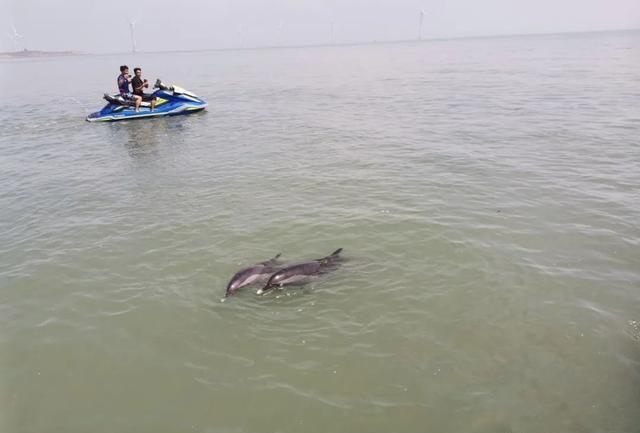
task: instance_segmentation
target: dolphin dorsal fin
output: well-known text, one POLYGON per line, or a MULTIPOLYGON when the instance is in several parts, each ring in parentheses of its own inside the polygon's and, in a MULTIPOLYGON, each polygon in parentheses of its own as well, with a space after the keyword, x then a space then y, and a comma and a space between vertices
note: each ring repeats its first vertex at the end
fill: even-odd
POLYGON ((317 260, 321 263, 326 264, 330 262, 331 262, 331 260, 336 258, 341 252, 343 249, 344 248, 339 248, 329 255, 323 258, 317 260))
POLYGON ((277 259, 281 256, 281 253, 279 253, 270 259, 260 263, 261 264, 266 266, 268 265, 272 265, 277 263, 277 259))
POLYGON ((338 248, 340 249, 335 250, 329 257, 337 256, 338 255, 342 252, 343 248, 338 248))

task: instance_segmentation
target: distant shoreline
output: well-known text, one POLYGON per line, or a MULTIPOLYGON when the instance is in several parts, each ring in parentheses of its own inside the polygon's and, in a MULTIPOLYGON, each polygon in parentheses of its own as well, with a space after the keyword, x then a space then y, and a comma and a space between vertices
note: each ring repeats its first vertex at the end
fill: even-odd
POLYGON ((21 51, 7 52, 0 52, 0 58, 32 58, 51 57, 68 56, 83 55, 87 53, 85 53, 74 51, 52 51, 30 50, 25 49, 21 51))
MULTIPOLYGON (((342 47, 369 46, 374 45, 395 45, 417 43, 427 43, 452 41, 515 38, 542 37, 606 33, 639 32, 640 28, 628 28, 622 29, 560 32, 540 33, 507 34, 499 35, 488 35, 444 37, 426 37, 422 39, 401 39, 350 41, 329 43, 305 44, 297 45, 293 44, 287 45, 262 45, 243 47, 221 47, 215 48, 181 49, 139 51, 135 54, 161 54, 184 53, 207 52, 242 51, 280 50, 310 48, 309 49, 321 48, 342 47)), ((117 53, 104 53, 105 55, 120 54, 122 55, 131 54, 130 52, 123 52, 117 53)))
POLYGON ((302 44, 267 45, 218 47, 189 49, 185 48, 181 49, 139 50, 134 53, 125 51, 119 52, 104 52, 92 53, 77 51, 54 51, 28 50, 9 52, 0 52, 0 59, 42 58, 49 57, 59 57, 89 55, 107 55, 152 54, 190 53, 199 52, 238 51, 314 48, 342 47, 414 43, 424 43, 476 39, 494 39, 528 37, 547 37, 551 36, 605 33, 638 32, 640 28, 623 28, 621 29, 607 29, 583 31, 552 32, 513 34, 483 35, 478 35, 443 37, 426 37, 422 39, 401 39, 349 41, 302 44))

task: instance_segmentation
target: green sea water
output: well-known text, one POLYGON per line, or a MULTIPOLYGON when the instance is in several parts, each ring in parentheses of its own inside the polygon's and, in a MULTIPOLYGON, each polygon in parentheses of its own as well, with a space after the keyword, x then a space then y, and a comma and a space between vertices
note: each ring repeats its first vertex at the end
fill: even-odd
POLYGON ((0 61, 4 99, 0 115, 0 428, 6 433, 317 432, 638 432, 640 427, 640 195, 640 32, 618 32, 315 48, 68 57, 0 61), (206 112, 189 116, 91 125, 83 117, 102 106, 101 93, 114 91, 118 65, 141 66, 150 82, 157 77, 193 91, 211 104, 206 112), (285 261, 320 258, 341 246, 346 260, 338 270, 304 287, 257 296, 255 285, 221 303, 228 279, 240 268, 282 252, 285 261))

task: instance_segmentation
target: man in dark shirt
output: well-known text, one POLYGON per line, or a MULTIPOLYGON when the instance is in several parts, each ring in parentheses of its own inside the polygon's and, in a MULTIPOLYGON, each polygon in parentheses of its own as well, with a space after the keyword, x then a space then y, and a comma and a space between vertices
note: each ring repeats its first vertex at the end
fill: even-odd
POLYGON ((133 100, 135 105, 135 110, 138 111, 142 101, 142 97, 129 92, 129 87, 130 79, 129 70, 128 66, 124 65, 120 66, 120 70, 121 74, 117 78, 118 89, 120 94, 124 99, 129 101, 133 100))
POLYGON ((145 94, 143 91, 143 88, 148 88, 149 85, 147 80, 141 78, 141 68, 137 67, 134 70, 135 77, 131 80, 131 84, 133 89, 133 94, 142 98, 143 101, 151 101, 151 111, 153 111, 155 107, 156 101, 155 97, 149 94, 145 94))

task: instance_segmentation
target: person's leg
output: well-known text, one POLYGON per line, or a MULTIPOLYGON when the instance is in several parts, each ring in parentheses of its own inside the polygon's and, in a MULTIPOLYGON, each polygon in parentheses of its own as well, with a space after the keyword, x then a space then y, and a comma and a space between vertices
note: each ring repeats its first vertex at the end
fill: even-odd
POLYGON ((151 101, 151 111, 154 111, 156 103, 156 98, 152 98, 151 101))
POLYGON ((133 98, 134 96, 135 107, 135 111, 139 111, 140 106, 143 98, 138 95, 134 95, 133 98))

